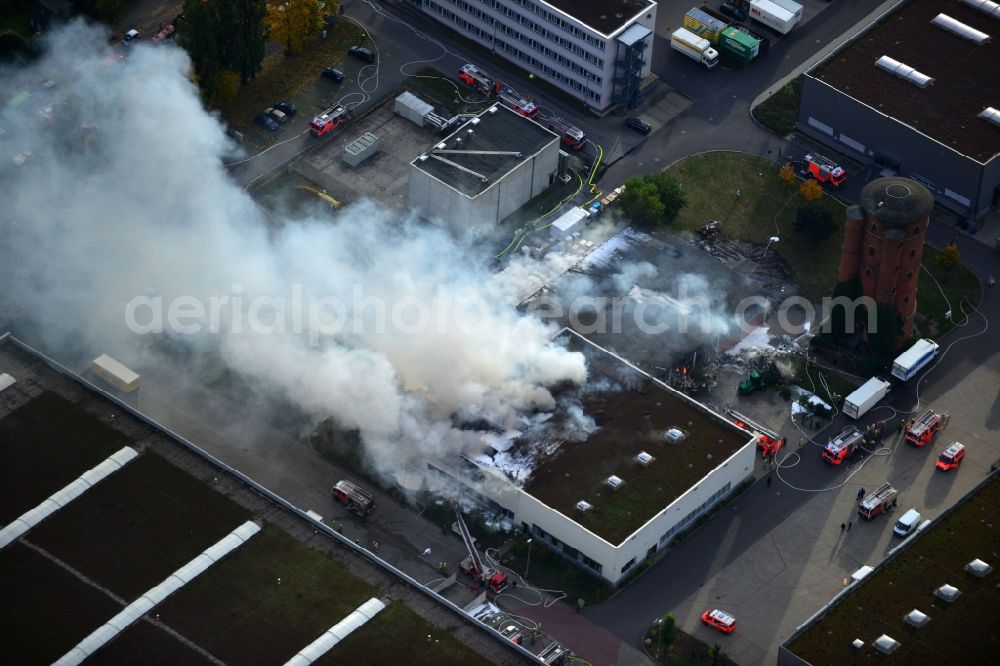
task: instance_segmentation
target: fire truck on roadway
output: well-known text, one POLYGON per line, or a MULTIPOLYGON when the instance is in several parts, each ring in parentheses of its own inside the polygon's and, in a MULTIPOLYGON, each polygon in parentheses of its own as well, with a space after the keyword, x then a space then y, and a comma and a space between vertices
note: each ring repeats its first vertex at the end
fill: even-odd
POLYGON ((936 468, 943 471, 948 471, 957 468, 966 455, 966 448, 961 442, 953 442, 940 456, 935 465, 936 468))
POLYGON ((918 447, 922 447, 931 442, 939 431, 941 431, 947 424, 950 418, 948 414, 936 412, 930 408, 918 419, 908 424, 905 435, 906 441, 918 447))
POLYGON ((897 504, 898 491, 889 483, 885 483, 870 494, 861 501, 858 506, 858 513, 868 521, 879 515, 887 512, 897 504))
POLYGON ((560 135, 561 143, 574 150, 581 150, 586 142, 586 136, 584 132, 561 118, 557 117, 553 117, 548 120, 548 128, 560 135))
POLYGON ((461 568, 471 577, 479 581, 495 594, 503 592, 508 586, 506 574, 499 570, 495 570, 485 565, 476 548, 475 543, 462 517, 457 501, 452 501, 453 508, 456 518, 456 522, 469 556, 461 564, 461 568))
POLYGON ((835 187, 842 185, 846 178, 846 171, 830 159, 815 153, 810 153, 805 156, 804 160, 807 172, 818 181, 822 183, 829 183, 835 187))
POLYGON ((332 497, 339 502, 362 517, 366 516, 374 511, 375 507, 375 502, 372 496, 355 484, 350 481, 344 480, 340 480, 335 485, 331 493, 332 497))
POLYGON ((467 64, 462 66, 458 74, 458 78, 465 83, 475 88, 486 97, 491 99, 495 97, 507 106, 522 116, 533 120, 538 116, 539 109, 536 103, 530 99, 473 64, 467 64))
POLYGON ((848 426, 839 434, 828 442, 825 446, 822 452, 822 458, 829 463, 836 465, 840 464, 847 458, 858 450, 862 445, 864 441, 864 435, 856 426, 848 426))
POLYGON ((761 451, 764 456, 773 455, 777 453, 786 443, 786 438, 760 425, 731 407, 727 406, 726 411, 733 419, 735 424, 739 427, 752 433, 758 435, 757 449, 761 451))
POLYGON ((313 118, 310 123, 310 131, 316 136, 323 136, 335 128, 349 120, 351 116, 351 111, 342 105, 338 104, 330 108, 313 118))

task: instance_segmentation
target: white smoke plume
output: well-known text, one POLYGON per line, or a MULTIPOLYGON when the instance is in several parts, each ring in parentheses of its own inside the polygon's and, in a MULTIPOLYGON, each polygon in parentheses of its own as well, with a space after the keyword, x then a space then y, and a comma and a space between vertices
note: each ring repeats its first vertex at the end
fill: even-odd
POLYGON ((0 271, 6 305, 37 324, 51 348, 73 338, 88 355, 139 346, 125 323, 126 304, 144 296, 136 318, 152 322, 153 303, 210 303, 223 298, 221 320, 190 337, 213 350, 237 374, 286 399, 317 420, 333 415, 343 426, 359 428, 370 455, 387 470, 406 461, 458 451, 478 438, 452 425, 456 416, 510 426, 522 411, 554 407, 549 385, 586 381, 584 358, 552 342, 554 326, 516 312, 511 295, 493 280, 487 253, 450 235, 364 202, 341 211, 336 218, 270 219, 232 179, 222 160, 233 149, 218 119, 204 110, 191 81, 186 53, 174 47, 135 47, 126 64, 112 58, 102 31, 77 22, 49 38, 47 54, 37 63, 0 73, 0 91, 30 91, 27 105, 0 118, 0 184, 3 194, 0 271), (320 319, 305 310, 297 323, 285 310, 296 295, 303 300, 324 299, 346 307, 324 307, 320 319), (253 299, 264 302, 255 331, 233 316, 233 303, 242 300, 244 310, 253 299))

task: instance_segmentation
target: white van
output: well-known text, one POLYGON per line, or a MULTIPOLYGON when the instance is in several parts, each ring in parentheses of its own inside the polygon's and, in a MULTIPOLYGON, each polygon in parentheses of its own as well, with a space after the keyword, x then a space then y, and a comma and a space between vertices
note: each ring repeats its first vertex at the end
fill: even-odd
POLYGON ((896 524, 893 531, 896 536, 905 537, 911 533, 920 522, 922 517, 920 513, 915 509, 910 509, 902 516, 896 524))

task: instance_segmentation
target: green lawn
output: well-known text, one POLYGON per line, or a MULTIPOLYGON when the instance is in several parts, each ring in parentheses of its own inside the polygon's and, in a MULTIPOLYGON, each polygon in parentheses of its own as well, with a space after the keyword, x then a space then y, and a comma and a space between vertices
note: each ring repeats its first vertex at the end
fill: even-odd
POLYGON ((610 597, 614 590, 611 584, 595 574, 591 574, 574 565, 535 539, 531 545, 530 566, 527 559, 528 547, 525 538, 519 538, 517 543, 503 559, 503 564, 521 574, 528 571, 526 578, 532 585, 542 589, 562 590, 566 595, 564 601, 575 608, 578 599, 584 599, 585 605, 590 606, 600 603, 610 597))
POLYGON ((921 270, 918 282, 917 303, 918 312, 917 322, 923 336, 937 339, 955 326, 945 318, 945 313, 951 308, 953 321, 961 323, 964 317, 961 313, 960 304, 962 297, 966 298, 978 307, 982 295, 980 283, 973 273, 961 264, 949 273, 943 270, 937 263, 938 250, 925 245, 922 262, 926 270, 921 270))
POLYGON ((793 131, 798 114, 802 85, 802 76, 800 75, 750 111, 753 117, 759 122, 781 136, 785 136, 793 131))
POLYGON ((742 153, 728 152, 714 152, 684 159, 668 170, 681 184, 687 198, 687 205, 680 213, 675 224, 684 230, 695 231, 711 220, 721 220, 721 236, 766 245, 770 237, 777 236, 781 239, 770 248, 789 264, 800 293, 814 303, 831 293, 836 281, 843 235, 844 205, 828 194, 818 201, 830 210, 840 226, 830 238, 818 243, 794 231, 793 223, 797 206, 804 203, 796 187, 786 185, 777 178, 778 166, 767 159, 742 153))

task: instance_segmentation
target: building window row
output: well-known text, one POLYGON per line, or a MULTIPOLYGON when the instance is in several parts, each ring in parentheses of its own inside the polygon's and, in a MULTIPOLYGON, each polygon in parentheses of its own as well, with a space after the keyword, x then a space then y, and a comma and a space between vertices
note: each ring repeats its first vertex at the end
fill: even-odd
POLYGON ((590 44, 599 48, 603 51, 606 50, 606 42, 591 33, 585 31, 576 26, 559 16, 548 11, 531 0, 513 0, 515 4, 522 6, 551 24, 556 26, 568 33, 590 44))
POLYGON ((662 548, 667 545, 672 537, 683 529, 698 517, 704 513, 722 498, 729 493, 732 484, 728 483, 711 496, 697 508, 689 513, 662 536, 659 540, 659 547, 662 548))
POLYGON ((533 536, 537 537, 552 547, 554 551, 559 553, 571 561, 578 563, 599 574, 603 573, 603 566, 567 544, 555 537, 536 525, 532 524, 531 531, 533 536))
POLYGON ((566 38, 547 30, 544 26, 537 23, 510 8, 506 3, 499 0, 476 0, 482 4, 492 8, 499 13, 524 26, 541 36, 552 42, 557 43, 561 46, 603 69, 604 65, 604 59, 593 54, 576 43, 566 38))
POLYGON ((621 569, 621 573, 624 574, 636 564, 636 559, 634 556, 630 561, 625 564, 621 569))
MULTIPOLYGON (((511 26, 472 6, 465 0, 447 0, 453 5, 461 9, 471 16, 481 21, 494 30, 494 35, 499 32, 515 39, 563 66, 600 85, 603 83, 603 77, 596 74, 558 52, 550 48, 544 43, 538 41, 516 30, 511 26)), ((475 31, 470 28, 469 31, 482 36, 488 40, 492 39, 490 35, 481 31, 475 31)))
POLYGON ((503 50, 540 71, 552 79, 575 90, 590 99, 596 101, 600 100, 600 94, 576 79, 556 70, 550 66, 502 40, 497 39, 495 43, 497 49, 503 50))

